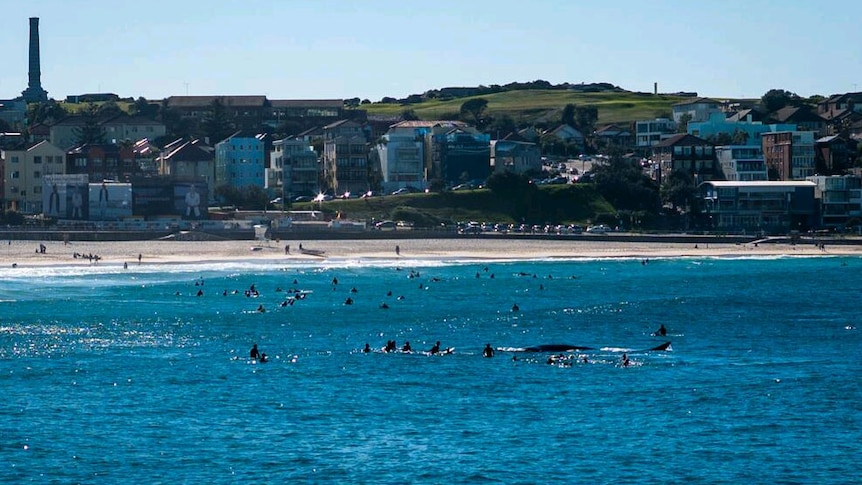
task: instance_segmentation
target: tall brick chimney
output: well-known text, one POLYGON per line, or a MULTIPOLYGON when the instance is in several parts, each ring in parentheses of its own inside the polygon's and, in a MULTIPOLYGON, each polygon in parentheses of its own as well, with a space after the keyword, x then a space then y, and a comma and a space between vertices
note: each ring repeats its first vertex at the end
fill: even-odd
POLYGON ((22 92, 22 96, 27 103, 43 102, 48 100, 47 92, 42 88, 41 83, 39 33, 39 17, 31 17, 29 20, 30 25, 29 38, 29 58, 28 85, 27 89, 22 92))

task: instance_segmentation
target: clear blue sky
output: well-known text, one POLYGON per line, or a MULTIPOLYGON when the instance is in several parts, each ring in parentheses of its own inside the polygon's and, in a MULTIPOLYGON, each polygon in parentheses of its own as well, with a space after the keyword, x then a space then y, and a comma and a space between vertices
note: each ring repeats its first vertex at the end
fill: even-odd
POLYGON ((803 0, 709 0, 705 1, 639 0, 596 1, 568 0, 303 1, 297 0, 135 1, 0 0, 3 19, 0 35, 4 61, 0 74, 0 98, 17 97, 27 84, 28 16, 40 17, 42 85, 54 99, 90 91, 154 99, 185 94, 263 94, 272 99, 363 98, 377 101, 386 96, 401 97, 439 87, 501 84, 542 79, 555 83, 609 82, 634 91, 652 91, 654 81, 662 92, 691 91, 713 97, 758 97, 771 88, 787 89, 803 96, 862 90, 862 2, 839 0, 826 3, 803 0))

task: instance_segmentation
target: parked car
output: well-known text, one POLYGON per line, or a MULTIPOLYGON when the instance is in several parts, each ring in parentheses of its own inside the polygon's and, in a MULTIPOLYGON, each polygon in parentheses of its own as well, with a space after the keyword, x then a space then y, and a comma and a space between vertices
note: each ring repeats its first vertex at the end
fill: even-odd
POLYGON ((397 226, 395 222, 390 220, 382 221, 376 223, 374 227, 378 230, 385 231, 392 231, 396 230, 397 226))
POLYGON ((466 190, 470 190, 474 188, 472 184, 468 183, 463 183, 458 185, 457 185, 452 188, 453 191, 466 190))
POLYGON ((609 232, 610 232, 610 227, 609 227, 605 225, 601 224, 599 225, 595 225, 588 227, 586 231, 587 233, 602 234, 609 232))

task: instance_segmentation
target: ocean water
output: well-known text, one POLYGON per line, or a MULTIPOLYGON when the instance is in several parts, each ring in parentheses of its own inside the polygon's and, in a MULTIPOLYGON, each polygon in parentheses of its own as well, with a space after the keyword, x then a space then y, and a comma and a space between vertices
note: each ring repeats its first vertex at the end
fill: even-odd
POLYGON ((826 258, 483 261, 323 261, 304 265, 212 264, 189 266, 151 265, 0 269, 0 480, 4 483, 546 483, 557 481, 592 483, 856 483, 862 431, 862 379, 859 374, 862 339, 858 325, 862 258, 826 258), (519 348, 553 342, 588 347, 550 365, 546 353, 518 352, 519 348), (413 354, 379 352, 387 340, 412 343, 413 354), (437 341, 454 352, 441 357, 422 354, 437 341), (266 364, 248 358, 253 342, 271 358, 266 364), (493 358, 481 357, 486 342, 499 349, 493 358), (673 351, 645 351, 669 340, 673 351), (662 323, 669 330, 666 338, 651 335, 662 323), (619 365, 624 351, 633 364, 619 365), (253 284, 259 295, 245 295, 253 284), (361 352, 366 342, 376 351, 361 352))

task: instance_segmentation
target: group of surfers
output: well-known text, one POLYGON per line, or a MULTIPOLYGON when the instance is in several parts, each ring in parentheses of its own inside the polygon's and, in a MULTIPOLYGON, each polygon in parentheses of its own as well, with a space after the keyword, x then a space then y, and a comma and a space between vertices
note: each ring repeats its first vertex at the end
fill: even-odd
MULTIPOLYGON (((440 341, 436 341, 434 345, 426 352, 430 355, 435 355, 445 353, 451 353, 451 349, 441 350, 440 341)), ((383 353, 397 352, 398 348, 395 340, 388 340, 382 350, 383 353)), ((488 343, 483 350, 483 357, 493 357, 495 352, 493 348, 488 343)), ((412 353, 413 351, 412 347, 409 341, 405 341, 404 345, 399 349, 403 353, 412 353)), ((369 343, 366 343, 362 351, 364 353, 371 353, 372 349, 369 343)))

